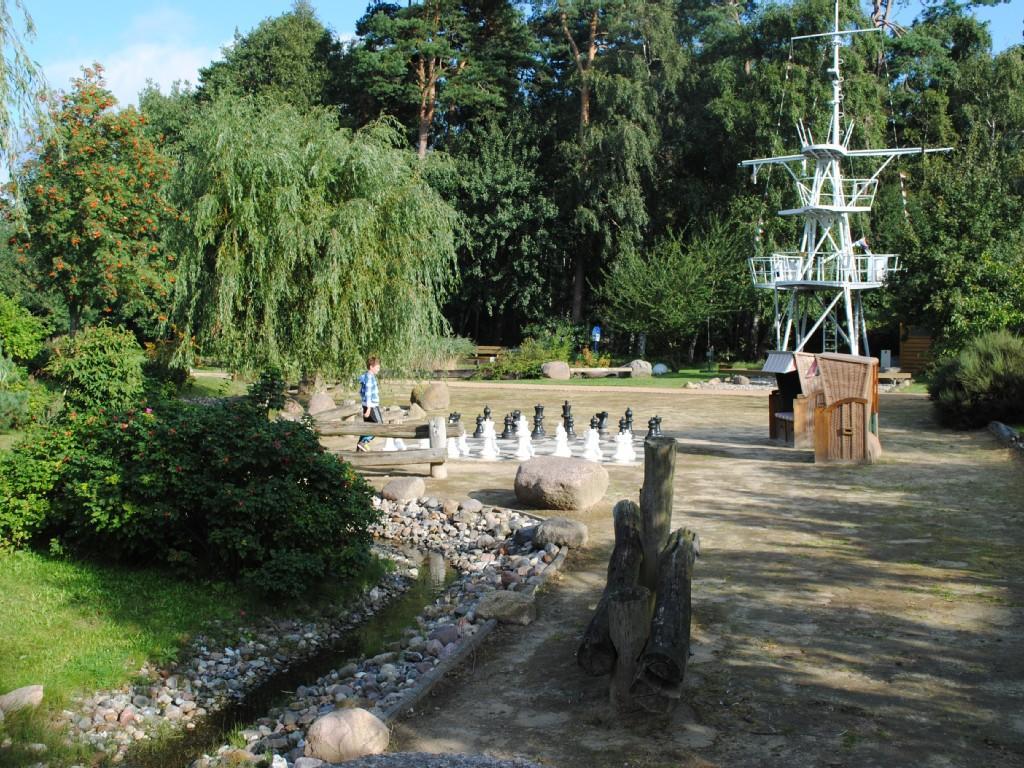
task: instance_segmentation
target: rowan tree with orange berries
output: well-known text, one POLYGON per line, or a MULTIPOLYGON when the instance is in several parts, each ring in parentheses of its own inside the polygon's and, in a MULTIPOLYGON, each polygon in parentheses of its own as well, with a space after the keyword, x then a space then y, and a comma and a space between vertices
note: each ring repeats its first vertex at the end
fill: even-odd
POLYGON ((19 183, 25 204, 25 229, 10 240, 20 262, 38 271, 41 283, 50 285, 64 297, 69 309, 71 334, 83 324, 104 319, 128 326, 144 337, 152 338, 163 316, 174 274, 174 255, 163 251, 160 226, 176 213, 161 193, 173 164, 144 132, 145 117, 131 107, 117 110, 115 97, 105 87, 100 64, 83 70, 83 76, 74 80, 72 89, 57 100, 52 116, 56 135, 41 141, 36 152, 24 165, 19 183))

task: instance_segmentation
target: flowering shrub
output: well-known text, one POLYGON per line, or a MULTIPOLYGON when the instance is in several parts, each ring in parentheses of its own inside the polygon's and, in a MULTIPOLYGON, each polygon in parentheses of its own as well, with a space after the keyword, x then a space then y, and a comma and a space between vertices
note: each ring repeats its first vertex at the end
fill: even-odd
POLYGON ((83 329, 73 336, 64 336, 56 342, 46 370, 66 391, 65 402, 70 409, 91 410, 101 407, 109 409, 122 409, 138 401, 143 390, 143 366, 145 355, 132 333, 122 328, 100 325, 83 329))
POLYGON ((370 539, 367 529, 375 518, 369 485, 346 464, 324 452, 313 433, 294 423, 267 421, 266 412, 247 401, 207 407, 170 399, 146 409, 77 415, 72 412, 60 427, 40 428, 0 462, 0 506, 12 511, 0 512, 0 539, 15 545, 55 538, 69 551, 132 564, 165 564, 193 577, 244 581, 271 595, 297 595, 325 577, 347 577, 359 569, 368 555, 370 539))

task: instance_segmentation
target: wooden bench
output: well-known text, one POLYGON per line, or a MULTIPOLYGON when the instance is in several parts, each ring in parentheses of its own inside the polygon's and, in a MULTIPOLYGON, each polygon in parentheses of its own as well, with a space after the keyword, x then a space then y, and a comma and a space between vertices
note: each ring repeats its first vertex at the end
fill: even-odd
POLYGON ((481 365, 495 362, 507 353, 507 349, 499 345, 477 345, 472 356, 465 358, 465 361, 477 367, 481 365))
POLYGON ((444 465, 447 457, 447 438, 459 436, 465 432, 461 424, 446 424, 444 417, 436 416, 425 422, 408 422, 401 424, 383 424, 360 422, 324 424, 317 427, 320 436, 369 435, 377 437, 396 437, 404 439, 430 439, 430 448, 399 451, 351 451, 331 450, 334 455, 358 468, 370 468, 416 464, 429 464, 431 478, 442 479, 447 478, 447 469, 444 465))
POLYGON ((590 378, 619 377, 619 378, 631 376, 633 370, 629 367, 574 367, 570 369, 570 374, 590 378))

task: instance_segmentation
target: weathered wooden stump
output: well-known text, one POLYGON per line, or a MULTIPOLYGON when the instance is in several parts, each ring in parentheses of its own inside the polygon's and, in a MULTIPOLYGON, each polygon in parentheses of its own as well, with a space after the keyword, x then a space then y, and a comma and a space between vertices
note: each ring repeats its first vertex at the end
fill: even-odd
POLYGON ((691 585, 694 561, 699 552, 699 538, 688 529, 679 529, 670 535, 675 457, 675 440, 658 436, 645 441, 645 470, 639 505, 625 499, 614 506, 615 545, 609 563, 605 589, 576 654, 579 665, 590 675, 611 674, 610 699, 614 706, 623 711, 641 708, 653 713, 668 713, 680 699, 689 651, 691 612, 691 585))

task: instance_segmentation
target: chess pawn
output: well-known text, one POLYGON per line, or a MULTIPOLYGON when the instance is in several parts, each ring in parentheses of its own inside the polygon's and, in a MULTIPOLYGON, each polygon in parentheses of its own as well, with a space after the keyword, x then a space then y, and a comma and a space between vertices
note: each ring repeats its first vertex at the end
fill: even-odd
POLYGON ((645 438, 652 438, 657 436, 657 426, 656 417, 652 417, 648 422, 648 431, 645 438))
POLYGON ((574 418, 571 414, 566 418, 565 429, 568 438, 576 438, 577 436, 574 429, 574 418))
POLYGON ((534 450, 530 438, 529 432, 524 429, 519 432, 518 443, 515 458, 522 461, 528 460, 534 456, 534 450))
POLYGON ((483 428, 484 416, 478 415, 476 418, 476 428, 472 436, 475 438, 483 438, 483 428))
POLYGON ((545 437, 546 435, 543 425, 544 411, 544 407, 539 404, 535 406, 534 423, 534 428, 531 437, 534 439, 540 439, 545 437))
POLYGON ((596 426, 596 419, 593 419, 591 428, 586 432, 583 458, 590 461, 600 462, 603 458, 600 446, 600 436, 596 426))
POLYGON ((568 436, 564 427, 560 423, 556 427, 556 433, 555 437, 556 441, 554 450, 552 455, 560 457, 571 457, 571 451, 568 444, 568 436))
POLYGON ((626 427, 626 431, 631 432, 633 431, 633 412, 631 408, 627 408, 625 412, 626 427))
MULTIPOLYGON (((627 431, 621 431, 615 438, 615 444, 616 446, 612 461, 617 464, 627 464, 634 460, 635 454, 632 449, 632 436, 627 431)), ((624 422, 624 418, 619 421, 624 422)))
POLYGON ((509 414, 504 417, 504 428, 501 434, 501 439, 511 439, 514 437, 513 426, 513 418, 511 414, 509 414))

